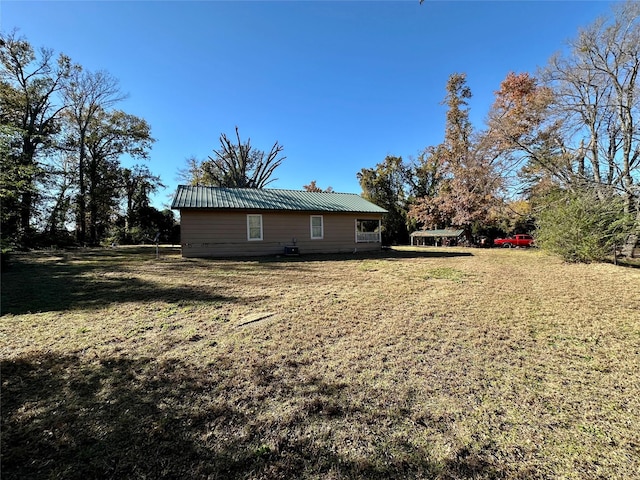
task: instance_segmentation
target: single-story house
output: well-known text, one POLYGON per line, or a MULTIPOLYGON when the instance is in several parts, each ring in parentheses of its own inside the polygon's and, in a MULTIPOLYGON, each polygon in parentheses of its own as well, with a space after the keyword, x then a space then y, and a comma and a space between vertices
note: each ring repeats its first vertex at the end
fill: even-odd
POLYGON ((435 230, 423 230, 415 231, 410 234, 411 242, 411 246, 418 245, 434 244, 436 245, 451 244, 455 244, 464 232, 464 230, 444 229, 439 229, 435 230))
POLYGON ((231 188, 180 185, 177 190, 171 208, 180 211, 182 256, 187 257, 205 257, 252 256, 278 254, 317 253, 330 253, 379 250, 381 246, 381 219, 386 210, 368 201, 356 194, 298 191, 294 190, 231 188))

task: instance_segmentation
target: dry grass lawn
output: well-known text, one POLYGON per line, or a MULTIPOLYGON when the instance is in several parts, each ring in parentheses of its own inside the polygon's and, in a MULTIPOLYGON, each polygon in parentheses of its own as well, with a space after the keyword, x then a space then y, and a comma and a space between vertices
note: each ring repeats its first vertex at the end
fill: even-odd
POLYGON ((2 479, 47 479, 134 478, 279 479, 422 478, 621 479, 640 478, 640 269, 601 264, 569 265, 535 250, 407 249, 373 254, 232 260, 182 259, 176 250, 164 249, 158 261, 152 249, 120 249, 14 255, 10 268, 2 273, 2 315, 0 319, 0 352, 2 383, 2 479))

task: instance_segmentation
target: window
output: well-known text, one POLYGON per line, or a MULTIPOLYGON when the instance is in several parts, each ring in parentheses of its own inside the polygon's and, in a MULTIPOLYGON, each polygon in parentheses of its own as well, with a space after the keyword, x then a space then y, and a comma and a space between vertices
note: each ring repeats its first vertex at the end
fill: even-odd
POLYGON ((311 216, 311 239, 323 239, 323 216, 319 215, 320 216, 311 216))
POLYGON ((247 215, 247 237, 249 241, 258 241, 263 240, 262 215, 247 215))

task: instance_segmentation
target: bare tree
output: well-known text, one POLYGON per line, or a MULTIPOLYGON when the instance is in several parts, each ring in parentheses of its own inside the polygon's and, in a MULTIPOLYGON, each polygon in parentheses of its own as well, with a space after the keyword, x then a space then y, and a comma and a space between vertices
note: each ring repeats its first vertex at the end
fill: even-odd
POLYGON ((562 124, 566 149, 572 152, 577 165, 577 171, 598 190, 604 187, 613 187, 625 193, 629 208, 638 193, 638 188, 634 181, 634 173, 640 166, 640 92, 638 88, 638 76, 640 69, 640 5, 636 1, 615 5, 613 18, 600 18, 579 33, 578 37, 571 43, 571 55, 567 57, 557 56, 553 58, 544 73, 544 79, 555 92, 553 112, 562 124), (582 163, 586 158, 589 168, 585 168, 582 163))
POLYGON ((224 133, 220 137, 220 148, 213 150, 214 156, 205 161, 201 165, 203 177, 208 184, 216 186, 240 188, 263 188, 275 180, 272 176, 276 168, 278 168, 286 157, 278 157, 284 148, 276 141, 268 153, 253 148, 250 143, 250 139, 243 143, 240 138, 238 128, 236 127, 236 139, 233 143, 224 133))

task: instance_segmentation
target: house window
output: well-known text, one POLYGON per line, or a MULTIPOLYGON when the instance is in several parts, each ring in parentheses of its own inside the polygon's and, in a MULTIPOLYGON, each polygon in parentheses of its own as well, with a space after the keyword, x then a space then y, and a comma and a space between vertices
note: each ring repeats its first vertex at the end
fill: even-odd
POLYGON ((311 225, 311 239, 323 239, 323 216, 319 215, 310 217, 311 225))
POLYGON ((258 241, 263 240, 262 215, 247 215, 247 237, 249 241, 258 241))
POLYGON ((380 220, 365 220, 357 219, 356 222, 356 243, 364 243, 381 242, 381 224, 380 220))

